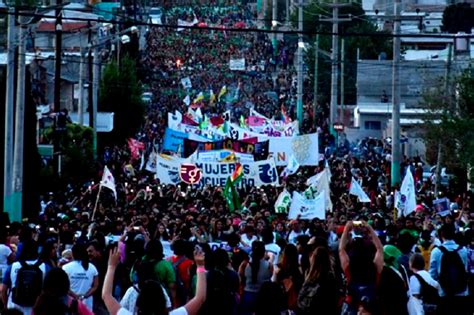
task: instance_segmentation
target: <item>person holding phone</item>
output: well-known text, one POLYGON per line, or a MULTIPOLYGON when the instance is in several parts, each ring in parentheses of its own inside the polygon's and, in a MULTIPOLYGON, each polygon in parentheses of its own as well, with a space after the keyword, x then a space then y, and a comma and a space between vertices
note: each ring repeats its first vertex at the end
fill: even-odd
POLYGON ((168 312, 166 305, 166 300, 159 282, 152 280, 145 281, 136 301, 135 314, 121 307, 118 301, 112 295, 114 278, 115 272, 120 260, 120 254, 117 248, 110 251, 107 274, 106 275, 102 292, 102 297, 107 308, 111 315, 133 315, 137 314, 176 315, 197 315, 206 298, 207 286, 205 264, 205 256, 203 251, 198 246, 194 253, 194 259, 197 266, 197 284, 196 295, 188 302, 184 306, 168 312))

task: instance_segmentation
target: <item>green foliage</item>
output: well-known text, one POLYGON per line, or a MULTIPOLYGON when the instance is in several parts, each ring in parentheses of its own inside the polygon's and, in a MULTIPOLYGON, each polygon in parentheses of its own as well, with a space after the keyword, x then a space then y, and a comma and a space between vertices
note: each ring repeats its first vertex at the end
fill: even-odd
POLYGON ((137 132, 143 121, 145 108, 141 98, 142 91, 140 82, 138 81, 135 62, 127 57, 122 57, 120 64, 120 70, 116 62, 112 62, 107 65, 103 73, 100 89, 100 97, 99 110, 105 112, 114 112, 114 128, 109 136, 109 140, 113 143, 123 143, 124 139, 132 136, 137 132))
POLYGON ((474 26, 474 8, 471 7, 469 3, 458 3, 446 7, 443 13, 442 26, 442 31, 450 33, 455 33, 460 32, 471 33, 471 30, 474 26))
MULTIPOLYGON (((355 104, 357 93, 356 86, 357 64, 357 49, 359 49, 360 59, 376 59, 383 51, 389 60, 392 55, 392 43, 389 37, 383 35, 387 32, 381 32, 377 30, 376 26, 365 17, 365 12, 362 8, 360 3, 353 3, 349 6, 340 8, 339 15, 342 18, 352 15, 352 21, 339 24, 339 32, 343 33, 360 34, 378 34, 381 36, 350 36, 344 37, 345 43, 345 104, 355 104)), ((324 3, 330 3, 333 1, 319 2, 314 1, 304 8, 303 29, 306 32, 332 32, 332 23, 320 21, 320 18, 328 18, 332 17, 332 10, 324 3)), ((329 101, 330 93, 331 59, 319 53, 319 101, 323 104, 329 101)), ((332 36, 328 35, 320 35, 319 49, 330 53, 332 46, 332 36)), ((305 60, 308 66, 312 80, 314 76, 314 44, 312 49, 306 52, 305 60)), ((297 12, 292 17, 293 26, 297 27, 297 12)), ((315 37, 303 39, 308 43, 315 44, 315 37)))
POLYGON ((438 144, 442 146, 442 160, 441 164, 455 171, 460 179, 461 184, 466 180, 466 171, 469 165, 474 165, 474 129, 471 127, 474 126, 474 75, 471 69, 467 69, 451 83, 447 85, 448 89, 446 92, 445 84, 429 92, 425 93, 423 105, 429 110, 430 114, 428 118, 425 122, 425 136, 428 162, 432 164, 436 164, 438 144))
MULTIPOLYGON (((61 165, 62 173, 62 177, 71 182, 79 182, 89 178, 94 172, 94 162, 93 158, 92 137, 93 133, 91 128, 78 125, 79 124, 67 124, 65 133, 59 135, 59 141, 62 154, 62 160, 61 165)), ((54 132, 52 128, 45 131, 45 137, 47 142, 53 145, 54 136, 54 132)), ((42 176, 52 176, 52 168, 45 168, 41 170, 42 176)))

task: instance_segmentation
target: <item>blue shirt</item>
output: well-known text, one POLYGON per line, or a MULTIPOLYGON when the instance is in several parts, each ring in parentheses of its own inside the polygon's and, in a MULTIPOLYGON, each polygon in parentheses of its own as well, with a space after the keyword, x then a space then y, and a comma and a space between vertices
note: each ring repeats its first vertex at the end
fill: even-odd
MULTIPOLYGON (((430 260, 430 267, 429 272, 433 279, 438 281, 441 267, 442 251, 437 247, 432 250, 430 260)), ((467 250, 464 246, 463 248, 459 249, 458 253, 462 260, 467 272, 468 272, 468 254, 467 250)), ((452 251, 457 249, 460 246, 452 240, 449 240, 442 243, 442 246, 445 247, 448 251, 452 251)), ((465 291, 456 296, 468 296, 469 292, 467 287, 465 291)), ((439 292, 439 296, 446 296, 445 292, 444 292, 440 285, 439 292)))

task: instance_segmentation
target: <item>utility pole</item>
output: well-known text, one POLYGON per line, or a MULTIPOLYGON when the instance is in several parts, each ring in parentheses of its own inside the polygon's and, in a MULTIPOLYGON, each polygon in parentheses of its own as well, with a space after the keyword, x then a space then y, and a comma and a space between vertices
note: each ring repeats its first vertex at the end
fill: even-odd
POLYGON ((97 122, 98 100, 98 89, 99 79, 100 63, 98 49, 94 47, 94 51, 93 62, 94 64, 93 69, 92 92, 93 90, 92 110, 94 123, 92 129, 93 127, 93 155, 94 161, 97 157, 97 122))
POLYGON ((341 113, 340 122, 344 122, 345 104, 345 98, 344 100, 345 90, 344 78, 345 70, 345 41, 343 37, 341 40, 341 64, 340 85, 340 89, 341 89, 340 93, 341 113))
POLYGON ((84 56, 84 52, 82 48, 81 48, 80 52, 79 79, 79 83, 80 87, 79 91, 78 112, 78 122, 81 127, 83 126, 83 122, 84 104, 84 65, 85 61, 84 56))
POLYGON ((93 67, 92 46, 92 31, 90 23, 89 22, 88 44, 88 98, 88 104, 89 120, 89 124, 90 128, 94 129, 94 121, 93 108, 92 110, 93 104, 93 71, 93 67))
POLYGON ((339 47, 339 23, 343 22, 347 22, 352 20, 352 18, 339 18, 339 8, 352 5, 348 3, 338 3, 337 0, 333 0, 333 4, 328 5, 332 8, 332 19, 320 19, 320 21, 327 22, 332 22, 333 25, 332 30, 332 47, 331 62, 332 66, 331 77, 331 83, 330 116, 330 127, 333 131, 333 126, 337 119, 338 90, 338 77, 339 47))
POLYGON ((55 114, 60 113, 61 102, 60 98, 61 92, 61 73, 62 51, 62 7, 61 9, 62 0, 55 0, 58 6, 55 10, 56 19, 55 28, 55 70, 54 93, 54 110, 55 114))
POLYGON ((26 71, 26 64, 25 60, 26 50, 26 43, 27 27, 25 19, 26 18, 21 15, 22 11, 20 11, 20 27, 19 38, 18 61, 16 101, 15 118, 14 150, 13 161, 13 183, 12 206, 13 215, 9 218, 13 221, 17 221, 21 222, 22 214, 23 172, 24 146, 24 125, 25 103, 25 91, 26 71))
POLYGON ((303 40, 303 0, 300 0, 298 11, 298 31, 299 29, 298 38, 297 63, 297 118, 300 128, 303 124, 303 82, 304 78, 303 71, 303 49, 304 45, 303 40))
POLYGON ((54 89, 54 112, 55 116, 54 125, 54 143, 53 141, 54 149, 53 157, 54 159, 54 170, 55 174, 59 175, 59 169, 60 157, 61 153, 60 142, 60 136, 63 132, 58 129, 63 127, 58 125, 59 114, 61 107, 61 74, 62 52, 62 7, 61 9, 62 0, 56 0, 57 6, 55 10, 56 19, 55 28, 55 66, 54 89))
MULTIPOLYGON (((278 0, 272 0, 272 30, 276 31, 278 27, 277 17, 278 13, 278 0)), ((275 59, 275 64, 276 62, 276 57, 278 53, 278 49, 277 34, 273 32, 272 37, 273 52, 275 59)))
POLYGON ((319 34, 317 34, 316 37, 315 41, 314 64, 314 77, 313 96, 314 94, 313 101, 313 123, 316 124, 317 111, 318 101, 318 86, 319 60, 319 34))
POLYGON ((286 8, 285 12, 286 16, 286 25, 289 26, 290 24, 290 0, 286 0, 286 8))
POLYGON ((391 183, 392 187, 400 183, 401 174, 400 173, 401 153, 400 138, 400 81, 399 75, 400 51, 400 8, 401 4, 400 0, 394 0, 394 9, 395 17, 393 27, 394 38, 393 39, 393 52, 392 75, 392 151, 391 174, 391 183))
MULTIPOLYGON (((451 100, 450 79, 452 56, 452 52, 453 48, 451 42, 448 46, 448 52, 446 68, 445 77, 445 98, 449 106, 449 110, 456 110, 452 107, 451 100)), ((440 136, 438 143, 437 160, 435 172, 435 189, 434 187, 435 198, 437 198, 439 190, 440 182, 441 167, 442 153, 442 141, 440 136)), ((457 114, 459 113, 455 112, 457 116, 457 114)))
POLYGON ((7 38, 8 42, 7 65, 6 95, 5 102, 5 127, 4 160, 4 190, 3 207, 4 211, 8 213, 12 221, 15 214, 11 204, 13 176, 13 146, 14 110, 14 87, 15 51, 15 10, 13 7, 9 7, 8 12, 8 23, 7 38))

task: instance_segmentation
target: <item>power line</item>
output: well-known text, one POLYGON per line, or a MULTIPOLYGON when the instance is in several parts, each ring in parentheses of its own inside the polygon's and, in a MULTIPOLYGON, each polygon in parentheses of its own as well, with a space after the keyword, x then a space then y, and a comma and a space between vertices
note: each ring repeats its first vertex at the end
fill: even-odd
MULTIPOLYGON (((343 37, 379 37, 392 38, 396 37, 415 38, 438 38, 445 39, 466 38, 474 38, 474 34, 464 34, 460 35, 450 34, 430 34, 426 33, 422 34, 392 34, 385 32, 358 33, 352 32, 340 32, 336 33, 323 31, 316 31, 310 30, 306 31, 292 30, 279 30, 250 28, 244 28, 208 26, 192 26, 182 25, 160 24, 155 24, 146 22, 134 21, 137 26, 145 26, 159 28, 182 29, 186 29, 202 31, 235 32, 246 33, 258 33, 296 35, 300 34, 307 35, 324 35, 331 36, 335 35, 343 37)), ((88 22, 105 23, 125 25, 130 23, 130 21, 107 21, 103 19, 97 19, 73 17, 67 17, 66 20, 88 22)), ((42 18, 51 18, 50 15, 20 12, 18 16, 42 18)))

